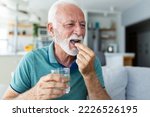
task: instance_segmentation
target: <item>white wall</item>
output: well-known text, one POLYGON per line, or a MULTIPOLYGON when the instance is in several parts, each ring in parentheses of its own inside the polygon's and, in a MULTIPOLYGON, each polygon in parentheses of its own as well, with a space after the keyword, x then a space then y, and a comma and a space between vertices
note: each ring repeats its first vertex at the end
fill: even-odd
POLYGON ((118 42, 118 52, 123 53, 125 53, 125 28, 122 24, 122 19, 121 15, 123 14, 119 13, 118 16, 118 22, 117 20, 118 24, 117 26, 119 27, 117 27, 118 31, 117 30, 118 40, 117 38, 118 42))
POLYGON ((150 18, 150 0, 143 0, 134 6, 130 8, 123 12, 122 17, 122 24, 125 26, 131 25, 132 24, 137 23, 146 19, 150 18))

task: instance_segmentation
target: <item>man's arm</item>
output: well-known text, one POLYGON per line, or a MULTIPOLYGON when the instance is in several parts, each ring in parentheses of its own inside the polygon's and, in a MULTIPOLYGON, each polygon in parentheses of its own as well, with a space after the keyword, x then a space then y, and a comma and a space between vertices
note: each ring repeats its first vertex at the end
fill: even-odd
POLYGON ((79 52, 77 56, 77 60, 76 61, 78 65, 79 69, 79 70, 81 73, 83 77, 88 91, 89 99, 94 99, 92 100, 97 99, 97 100, 104 99, 110 99, 110 97, 105 90, 101 85, 96 75, 96 72, 94 66, 95 55, 93 51, 87 47, 79 43, 77 43, 74 45, 78 48, 79 52))
POLYGON ((101 100, 110 99, 110 98, 106 91, 101 85, 96 75, 96 73, 92 74, 94 75, 89 75, 88 77, 84 77, 84 79, 88 92, 89 99, 96 100, 101 100))
POLYGON ((35 98, 36 97, 32 94, 36 93, 32 90, 34 89, 31 89, 27 91, 26 92, 21 94, 16 92, 17 91, 14 91, 10 86, 4 95, 2 99, 7 100, 20 100, 18 99, 22 100, 26 100, 24 99, 29 100, 34 100, 35 98))
POLYGON ((66 88, 68 88, 67 81, 68 83, 68 79, 66 78, 62 78, 62 75, 60 78, 60 74, 49 74, 47 75, 42 77, 36 85, 27 91, 23 93, 20 94, 15 91, 11 88, 9 86, 9 88, 6 92, 3 97, 3 99, 10 100, 8 99, 27 100, 40 100, 51 99, 59 97, 65 94, 66 92, 66 88))

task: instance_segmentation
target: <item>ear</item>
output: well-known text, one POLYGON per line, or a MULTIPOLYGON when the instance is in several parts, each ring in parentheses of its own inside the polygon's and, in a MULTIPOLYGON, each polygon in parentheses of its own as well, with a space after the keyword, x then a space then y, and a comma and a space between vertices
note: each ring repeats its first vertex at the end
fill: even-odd
POLYGON ((51 37, 54 37, 54 31, 53 24, 52 23, 48 23, 48 31, 51 37))

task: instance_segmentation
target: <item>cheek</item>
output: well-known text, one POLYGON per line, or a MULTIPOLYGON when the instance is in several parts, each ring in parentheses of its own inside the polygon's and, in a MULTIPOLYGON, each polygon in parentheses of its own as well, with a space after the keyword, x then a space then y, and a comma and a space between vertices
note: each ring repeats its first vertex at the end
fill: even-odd
POLYGON ((84 28, 82 31, 83 36, 85 36, 86 30, 84 28))
POLYGON ((58 30, 54 30, 54 36, 59 39, 61 39, 61 34, 58 30))
POLYGON ((60 26, 57 24, 55 24, 54 31, 54 35, 56 38, 61 39, 62 34, 62 30, 60 26))
POLYGON ((67 39, 68 38, 72 35, 72 31, 62 31, 61 36, 63 39, 67 39))
MULTIPOLYGON (((60 39, 65 39, 70 37, 73 33, 73 28, 66 29, 66 28, 59 26, 60 27, 56 26, 59 28, 55 28, 54 32, 55 30, 55 36, 60 39)), ((84 30, 84 32, 85 32, 85 31, 84 30)))

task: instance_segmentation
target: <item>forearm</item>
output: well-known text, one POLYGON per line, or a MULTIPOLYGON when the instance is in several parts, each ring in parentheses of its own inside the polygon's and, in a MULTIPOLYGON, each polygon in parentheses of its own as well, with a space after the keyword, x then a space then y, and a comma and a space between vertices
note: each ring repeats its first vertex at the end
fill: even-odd
POLYGON ((25 92, 20 94, 15 92, 11 89, 9 89, 5 95, 4 94, 3 99, 8 100, 36 100, 37 99, 36 92, 34 88, 31 88, 31 89, 25 92))
POLYGON ((84 79, 88 92, 89 99, 94 100, 101 100, 110 99, 110 97, 105 90, 101 85, 95 73, 92 73, 92 74, 88 76, 84 76, 84 79))
POLYGON ((15 99, 18 100, 37 100, 37 97, 36 92, 34 88, 31 88, 31 89, 23 93, 18 95, 15 99))

